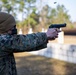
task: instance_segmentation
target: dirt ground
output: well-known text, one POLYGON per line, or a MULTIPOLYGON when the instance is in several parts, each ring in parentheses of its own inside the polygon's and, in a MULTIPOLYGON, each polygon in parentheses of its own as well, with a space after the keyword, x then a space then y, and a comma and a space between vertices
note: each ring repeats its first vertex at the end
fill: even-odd
MULTIPOLYGON (((33 55, 26 52, 22 52, 24 53, 15 53, 16 65, 17 63, 16 67, 17 66, 18 75, 76 75, 76 64, 70 63, 69 63, 62 61, 50 58, 48 58, 41 56, 33 55)), ((65 36, 65 43, 70 44, 68 43, 75 44, 76 44, 76 36, 65 36)), ((57 40, 53 41, 51 42, 57 42, 55 41, 57 40)))
POLYGON ((15 54, 16 61, 17 67, 18 75, 76 75, 76 64, 69 63, 62 61, 57 60, 55 59, 43 57, 42 56, 32 55, 28 53, 24 53, 26 52, 22 53, 18 53, 17 55, 15 54))

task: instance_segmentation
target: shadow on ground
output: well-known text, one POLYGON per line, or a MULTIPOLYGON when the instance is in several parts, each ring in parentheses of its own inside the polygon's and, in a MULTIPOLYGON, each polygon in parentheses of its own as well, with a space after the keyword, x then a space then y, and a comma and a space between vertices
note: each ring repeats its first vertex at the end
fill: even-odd
POLYGON ((35 55, 32 55, 28 53, 18 53, 20 54, 16 53, 15 56, 16 62, 17 66, 16 64, 17 67, 18 75, 76 75, 76 64, 69 63, 61 61, 54 59, 44 57, 35 55))

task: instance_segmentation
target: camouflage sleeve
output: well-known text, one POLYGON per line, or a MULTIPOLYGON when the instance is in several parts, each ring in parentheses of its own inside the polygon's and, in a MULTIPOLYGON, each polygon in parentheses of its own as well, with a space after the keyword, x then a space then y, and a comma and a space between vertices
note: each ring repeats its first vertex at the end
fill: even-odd
POLYGON ((0 49, 4 51, 11 52, 19 52, 30 51, 34 51, 44 48, 48 47, 47 46, 47 37, 45 33, 32 33, 34 34, 21 35, 17 35, 13 36, 9 35, 3 36, 5 37, 0 36, 0 41, 1 45, 0 43, 0 49))

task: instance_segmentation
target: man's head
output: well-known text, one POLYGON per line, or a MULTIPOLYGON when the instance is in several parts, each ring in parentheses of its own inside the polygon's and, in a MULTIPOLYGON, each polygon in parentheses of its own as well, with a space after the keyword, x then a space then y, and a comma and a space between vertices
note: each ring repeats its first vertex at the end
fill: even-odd
POLYGON ((16 29, 16 22, 13 16, 7 13, 1 12, 0 13, 0 34, 8 33, 12 33, 10 32, 16 29))

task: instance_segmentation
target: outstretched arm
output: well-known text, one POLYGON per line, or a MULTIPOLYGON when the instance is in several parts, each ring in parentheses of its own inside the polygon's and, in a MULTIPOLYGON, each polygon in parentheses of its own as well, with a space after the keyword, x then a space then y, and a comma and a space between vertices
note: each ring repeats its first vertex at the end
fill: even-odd
POLYGON ((43 48, 46 48, 47 46, 48 40, 55 40, 53 39, 57 38, 59 30, 58 30, 55 28, 50 29, 52 28, 48 29, 46 33, 36 33, 24 35, 1 35, 0 38, 0 50, 1 48, 0 52, 11 52, 11 53, 15 52, 19 52, 30 51, 34 51, 39 50, 43 48))
POLYGON ((0 36, 0 42, 1 44, 0 43, 0 48, 2 51, 11 52, 17 52, 30 51, 34 51, 47 47, 47 37, 45 33, 32 33, 34 34, 21 35, 17 35, 11 36, 13 35, 4 35, 0 36))

